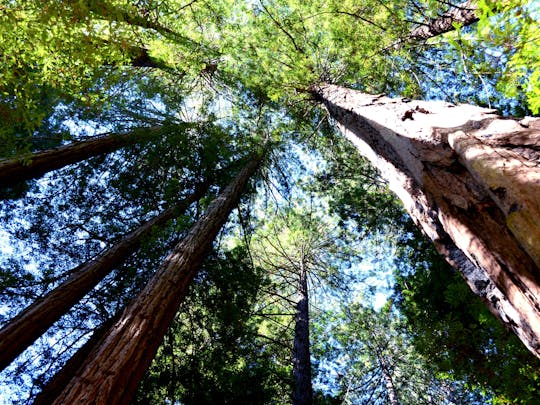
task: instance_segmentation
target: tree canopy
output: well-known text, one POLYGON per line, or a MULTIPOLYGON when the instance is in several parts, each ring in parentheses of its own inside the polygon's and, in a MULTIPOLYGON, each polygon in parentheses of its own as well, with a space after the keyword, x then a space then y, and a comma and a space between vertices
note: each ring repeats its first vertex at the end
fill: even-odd
MULTIPOLYGON (((540 113, 540 9, 537 1, 362 0, 158 1, 150 0, 10 1, 0 1, 0 323, 5 337, 31 303, 42 302, 96 261, 108 265, 64 310, 58 309, 33 345, 20 343, 22 354, 1 374, 13 402, 34 398, 41 391, 53 396, 77 384, 66 380, 82 370, 110 335, 121 328, 124 313, 143 314, 142 302, 150 284, 163 282, 163 269, 182 255, 201 254, 165 317, 172 321, 151 339, 162 343, 135 396, 134 403, 287 403, 292 396, 294 339, 292 326, 299 268, 306 266, 313 305, 309 310, 315 402, 378 403, 458 403, 463 400, 526 404, 537 396, 537 361, 493 316, 420 236, 379 171, 338 135, 336 117, 321 103, 320 86, 329 84, 370 94, 372 105, 410 103, 412 98, 479 105, 517 116, 540 113), (391 247, 395 254, 395 293, 382 308, 375 308, 368 290, 392 281, 376 265, 387 259, 365 248, 379 244, 391 247), (122 256, 114 250, 163 212, 168 214, 159 224, 145 230, 122 256), (248 167, 252 167, 229 202, 227 193, 248 167), (216 225, 204 238, 201 228, 206 222, 216 225), (367 279, 379 279, 373 286, 364 287, 367 279), (511 375, 520 375, 520 384, 514 386, 511 375)), ((538 165, 538 126, 521 121, 529 137, 517 145, 517 136, 492 148, 509 148, 525 157, 532 177, 538 165)), ((399 120, 419 122, 433 112, 413 104, 399 120)), ((495 212, 482 191, 469 187, 479 211, 495 212)), ((433 174, 449 161, 463 160, 456 152, 429 164, 433 174)), ((524 205, 516 202, 495 215, 515 215, 524 205)), ((509 188, 493 187, 485 193, 503 199, 509 188)), ((526 202, 535 205, 534 189, 526 202)), ((136 365, 132 375, 145 374, 136 365)))

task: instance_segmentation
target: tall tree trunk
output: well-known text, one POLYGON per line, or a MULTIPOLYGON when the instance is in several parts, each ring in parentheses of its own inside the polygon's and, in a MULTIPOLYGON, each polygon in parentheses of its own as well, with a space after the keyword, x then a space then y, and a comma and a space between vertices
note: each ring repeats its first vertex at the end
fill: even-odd
POLYGON ((399 403, 398 399, 398 395, 394 384, 391 371, 383 354, 382 354, 377 347, 376 354, 382 373, 386 389, 386 392, 388 396, 389 403, 392 405, 398 405, 399 403))
POLYGON ((98 155, 112 152, 122 147, 136 143, 155 136, 161 131, 157 126, 152 128, 138 129, 125 134, 111 134, 95 137, 90 139, 51 149, 33 153, 31 156, 0 161, 0 187, 8 187, 23 181, 40 177, 46 173, 89 158, 98 155))
POLYGON ((408 39, 415 40, 426 40, 431 38, 453 30, 455 29, 454 24, 458 23, 464 26, 470 25, 478 21, 479 18, 476 15, 477 5, 470 0, 454 6, 446 13, 439 17, 428 21, 428 22, 412 29, 408 35, 408 39))
POLYGON ((85 344, 78 349, 75 353, 65 364, 46 384, 41 391, 35 398, 31 405, 50 405, 58 395, 64 390, 70 379, 80 368, 91 351, 101 340, 107 331, 119 318, 119 314, 109 319, 95 329, 92 335, 85 344))
POLYGON ((4 369, 10 363, 68 311, 89 292, 108 274, 134 252, 140 245, 142 239, 158 226, 162 225, 183 211, 191 204, 204 196, 209 185, 205 185, 197 188, 191 195, 165 211, 158 216, 146 222, 138 228, 124 236, 120 241, 91 260, 73 269, 70 277, 47 294, 37 300, 14 318, 0 330, 0 369, 4 369))
POLYGON ((370 95, 333 85, 325 84, 312 89, 313 95, 324 104, 339 128, 361 153, 373 163, 387 180, 391 189, 396 193, 415 222, 434 243, 439 252, 464 276, 472 290, 479 295, 490 309, 508 328, 513 330, 531 352, 540 358, 540 200, 540 119, 513 120, 500 118, 490 110, 468 105, 455 106, 444 102, 406 102, 402 100, 370 95))
POLYGON ((296 305, 295 322, 295 329, 293 351, 293 375, 294 383, 292 401, 293 405, 311 405, 313 402, 313 393, 311 377, 310 347, 309 332, 309 298, 308 287, 307 270, 304 264, 304 260, 302 258, 298 276, 298 289, 299 299, 296 305))
POLYGON ((141 379, 152 360, 187 291, 215 237, 240 199, 250 178, 257 170, 262 160, 262 155, 256 155, 246 165, 229 185, 210 205, 202 218, 196 222, 187 235, 173 250, 164 261, 160 268, 142 291, 126 309, 119 320, 107 333, 90 354, 81 369, 71 380, 64 391, 56 399, 55 404, 129 404, 141 379))

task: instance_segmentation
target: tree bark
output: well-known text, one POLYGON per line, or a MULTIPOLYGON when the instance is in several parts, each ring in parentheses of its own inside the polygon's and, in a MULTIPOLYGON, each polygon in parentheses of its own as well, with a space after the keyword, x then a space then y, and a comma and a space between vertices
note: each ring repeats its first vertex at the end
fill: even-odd
POLYGON ((125 146, 133 144, 155 136, 161 131, 157 126, 152 128, 138 129, 125 134, 111 134, 95 137, 88 140, 77 142, 51 149, 34 153, 26 159, 24 158, 18 158, 0 161, 0 187, 8 187, 23 181, 40 177, 46 173, 89 158, 98 155, 112 152, 125 146))
POLYGON ((187 235, 173 250, 164 261, 157 273, 126 309, 120 318, 89 355, 81 369, 71 380, 64 391, 55 400, 54 404, 129 404, 141 379, 152 360, 187 291, 215 237, 240 199, 250 178, 257 170, 262 160, 262 155, 257 155, 252 158, 223 192, 215 199, 201 218, 191 229, 187 235))
POLYGON ((426 40, 450 31, 454 30, 454 23, 458 23, 463 26, 467 26, 477 22, 479 18, 476 15, 477 5, 470 0, 452 7, 448 12, 437 18, 430 20, 425 24, 420 25, 412 29, 408 35, 408 39, 413 40, 426 40))
POLYGON ((106 321, 93 331, 94 332, 88 341, 82 346, 76 352, 66 363, 46 384, 39 394, 35 398, 31 405, 50 405, 58 395, 64 390, 70 379, 80 368, 91 351, 101 340, 109 328, 118 320, 118 316, 115 316, 106 321))
POLYGON ((299 299, 296 305, 295 322, 295 329, 293 351, 293 374, 294 384, 292 401, 293 405, 311 405, 313 402, 313 393, 311 375, 310 346, 309 333, 309 299, 307 271, 302 259, 298 277, 298 287, 299 299))
POLYGON ((531 352, 540 358, 540 200, 540 119, 513 120, 499 118, 493 111, 469 105, 456 106, 443 102, 406 101, 370 95, 333 85, 324 84, 312 89, 312 94, 324 104, 340 130, 378 169, 401 200, 414 221, 434 243, 439 252, 464 276, 472 290, 479 295, 490 309, 509 329, 513 330, 531 352))
POLYGON ((183 211, 191 204, 201 198, 205 193, 208 187, 205 183, 204 187, 197 187, 195 192, 171 208, 166 210, 158 216, 146 222, 138 228, 124 236, 120 241, 91 260, 73 269, 70 277, 47 294, 37 300, 14 318, 0 330, 0 369, 4 369, 8 365, 68 311, 89 292, 108 274, 134 252, 140 245, 142 239, 158 226, 162 225, 183 211))

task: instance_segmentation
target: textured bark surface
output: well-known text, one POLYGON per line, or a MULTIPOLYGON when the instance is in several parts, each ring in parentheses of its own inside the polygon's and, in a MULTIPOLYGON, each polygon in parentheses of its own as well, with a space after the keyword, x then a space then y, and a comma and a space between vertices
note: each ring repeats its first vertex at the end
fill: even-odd
POLYGON ((65 388, 69 382, 71 377, 76 374, 93 348, 99 343, 107 331, 117 320, 119 316, 116 316, 106 321, 97 328, 87 342, 81 347, 77 351, 66 363, 46 384, 39 394, 35 398, 31 405, 50 405, 54 400, 65 388))
POLYGON ((52 324, 58 320, 89 292, 108 274, 138 248, 142 239, 158 226, 162 225, 183 211, 191 204, 199 199, 205 194, 207 186, 198 187, 194 193, 158 216, 146 222, 138 228, 124 236, 120 241, 91 260, 73 269, 70 277, 44 296, 37 300, 9 322, 0 331, 0 369, 4 369, 8 365, 20 354, 46 331, 52 324))
POLYGON ((137 297, 130 304, 119 319, 90 354, 79 371, 71 380, 64 390, 55 400, 54 404, 129 404, 141 379, 152 360, 187 291, 215 237, 240 199, 248 181, 258 168, 262 158, 258 154, 243 168, 232 182, 211 204, 204 215, 191 229, 187 235, 166 258, 156 274, 137 297))
POLYGON ((22 181, 40 177, 46 173, 89 158, 95 156, 105 153, 109 153, 122 147, 139 142, 157 135, 159 132, 159 128, 149 128, 145 129, 141 129, 125 134, 111 134, 94 138, 39 152, 34 153, 26 159, 20 158, 0 161, 0 187, 9 187, 22 181))
POLYGON ((453 24, 458 23, 465 27, 478 21, 478 17, 476 15, 477 5, 471 1, 467 1, 451 7, 449 11, 438 18, 428 21, 428 23, 421 25, 411 30, 409 34, 409 39, 416 40, 425 40, 437 36, 455 29, 453 24))
POLYGON ((513 120, 500 118, 492 111, 468 105, 455 106, 444 102, 411 102, 366 94, 332 85, 323 85, 311 91, 324 104, 340 129, 381 172, 403 203, 415 222, 434 243, 440 253, 463 275, 474 292, 481 297, 491 310, 508 328, 513 330, 531 352, 540 358, 540 202, 540 119, 513 120))
POLYGON ((293 405, 311 405, 313 402, 313 393, 311 377, 310 347, 309 332, 309 296, 307 271, 305 267, 302 263, 298 276, 298 291, 299 299, 296 305, 295 318, 295 329, 293 349, 293 372, 294 386, 292 400, 293 405))

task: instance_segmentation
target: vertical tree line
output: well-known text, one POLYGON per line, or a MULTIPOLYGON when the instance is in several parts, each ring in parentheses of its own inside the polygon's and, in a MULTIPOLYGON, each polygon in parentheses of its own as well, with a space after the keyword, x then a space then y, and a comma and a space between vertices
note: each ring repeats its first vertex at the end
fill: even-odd
POLYGON ((189 232, 167 257, 156 274, 125 310, 118 320, 100 340, 90 353, 81 367, 54 402, 58 404, 80 402, 101 404, 130 402, 140 381, 153 358, 182 300, 202 261, 210 248, 215 237, 240 199, 248 182, 261 164, 264 155, 259 154, 252 157, 228 186, 219 194, 203 216, 197 221, 189 232))

